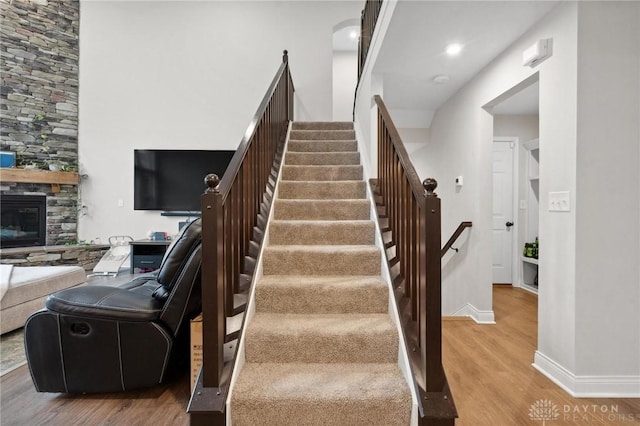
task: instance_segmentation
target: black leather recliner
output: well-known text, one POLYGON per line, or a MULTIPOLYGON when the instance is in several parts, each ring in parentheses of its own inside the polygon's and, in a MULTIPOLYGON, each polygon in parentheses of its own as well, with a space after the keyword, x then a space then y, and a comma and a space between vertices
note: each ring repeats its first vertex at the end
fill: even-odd
POLYGON ((201 311, 200 271, 201 267, 201 220, 197 219, 185 227, 168 249, 156 274, 138 278, 118 287, 102 286, 83 286, 57 292, 49 296, 46 302, 46 308, 33 314, 27 319, 24 330, 25 345, 28 364, 36 390, 40 392, 67 392, 71 393, 112 392, 152 386, 162 382, 170 366, 188 359, 189 321, 201 311))

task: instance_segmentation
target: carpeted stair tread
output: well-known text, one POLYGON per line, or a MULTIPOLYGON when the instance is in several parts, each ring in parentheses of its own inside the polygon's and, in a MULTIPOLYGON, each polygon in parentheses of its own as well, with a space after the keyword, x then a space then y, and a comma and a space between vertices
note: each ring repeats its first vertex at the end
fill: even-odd
POLYGON ((345 181, 282 181, 280 183, 277 196, 282 199, 362 199, 366 197, 366 184, 363 180, 345 181))
POLYGON ((257 312, 248 326, 246 334, 245 351, 246 362, 272 362, 286 363, 295 362, 322 363, 370 363, 397 362, 398 352, 398 333, 388 314, 384 313, 361 314, 357 313, 341 314, 286 314, 257 312))
POLYGON ((291 152, 357 152, 357 142, 354 140, 290 140, 288 146, 288 151, 291 152))
POLYGON ((255 284, 253 317, 249 317, 243 337, 244 359, 231 395, 230 414, 234 426, 253 425, 295 426, 336 425, 407 425, 411 423, 412 397, 403 373, 398 365, 399 333, 389 312, 390 286, 382 276, 382 248, 375 245, 375 222, 372 218, 372 201, 368 198, 353 123, 313 122, 294 122, 292 127, 273 204, 274 210, 266 232, 267 238, 261 252, 261 268, 255 284))
POLYGON ((274 209, 273 218, 285 220, 366 220, 371 218, 371 208, 370 201, 366 199, 336 200, 297 200, 293 199, 289 200, 276 199, 274 202, 274 209))
POLYGON ((255 292, 256 312, 303 314, 312 313, 387 313, 389 305, 389 291, 386 283, 376 276, 303 276, 281 275, 264 275, 257 281, 255 292))
POLYGON ((316 245, 320 243, 324 245, 330 244, 341 245, 373 245, 375 236, 375 224, 372 220, 358 221, 342 221, 330 220, 320 221, 272 220, 269 233, 269 243, 272 245, 316 245))
POLYGON ((292 140, 355 140, 355 130, 291 130, 289 138, 292 140))
POLYGON ((247 363, 243 368, 247 374, 241 375, 234 388, 231 406, 231 418, 234 426, 260 425, 265 426, 310 426, 314 425, 335 426, 381 426, 410 425, 411 396, 397 364, 267 364, 247 363), (248 413, 260 413, 259 422, 248 413))
POLYGON ((285 163, 287 165, 360 165, 360 156, 359 152, 286 152, 285 163))
POLYGON ((380 250, 377 246, 347 245, 338 246, 326 245, 298 245, 276 246, 269 245, 263 249, 263 275, 280 275, 284 274, 293 275, 379 275, 381 271, 380 250))
POLYGON ((296 165, 284 165, 281 170, 283 180, 310 181, 330 181, 361 180, 363 177, 363 167, 360 165, 312 165, 308 166, 296 165))
POLYGON ((292 130, 353 130, 353 122, 304 122, 298 121, 292 123, 292 130))

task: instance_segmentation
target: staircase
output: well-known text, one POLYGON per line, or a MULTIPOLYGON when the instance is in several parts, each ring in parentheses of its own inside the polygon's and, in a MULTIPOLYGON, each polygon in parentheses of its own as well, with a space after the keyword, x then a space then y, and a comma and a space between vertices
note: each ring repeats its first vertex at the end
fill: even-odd
POLYGON ((232 391, 231 416, 233 425, 410 425, 412 403, 410 391, 398 365, 398 332, 389 314, 389 290, 381 275, 381 252, 374 242, 375 230, 352 123, 295 122, 292 127, 268 234, 268 241, 263 251, 262 270, 255 287, 255 314, 248 324, 245 336, 245 361, 232 391))

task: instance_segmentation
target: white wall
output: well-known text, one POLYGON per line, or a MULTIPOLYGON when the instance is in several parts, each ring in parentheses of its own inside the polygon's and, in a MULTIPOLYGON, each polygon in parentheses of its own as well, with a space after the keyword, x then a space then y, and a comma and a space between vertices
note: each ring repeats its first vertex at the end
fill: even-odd
MULTIPOLYGON (((398 132, 404 144, 406 150, 409 156, 413 156, 417 152, 423 149, 426 149, 428 144, 429 138, 429 128, 397 128, 398 132)), ((428 176, 419 176, 423 179, 428 176)))
MULTIPOLYGON (((571 157, 571 140, 575 141, 575 117, 573 121, 571 99, 575 99, 575 33, 576 29, 575 4, 560 4, 554 11, 497 58, 436 112, 431 125, 429 149, 423 151, 417 159, 424 169, 435 175, 440 183, 438 192, 443 201, 443 238, 447 238, 462 220, 472 220, 473 226, 465 243, 466 251, 443 259, 443 312, 451 315, 468 303, 481 312, 492 312, 491 235, 491 144, 494 133, 493 116, 482 107, 539 71, 541 104, 546 102, 544 117, 540 117, 541 151, 554 159, 545 163, 547 180, 563 188, 572 186, 571 164, 576 162, 571 157), (539 38, 554 38, 554 55, 535 70, 521 66, 521 52, 539 38), (455 179, 458 174, 465 177, 465 186, 456 192, 455 179)), ((553 342, 549 347, 552 352, 560 346, 562 353, 553 354, 570 363, 574 355, 571 347, 565 353, 566 345, 571 346, 573 308, 572 307, 573 240, 571 226, 547 222, 546 229, 561 227, 563 231, 546 236, 551 240, 559 239, 554 246, 558 251, 541 260, 540 282, 550 282, 550 287, 566 291, 566 297, 560 298, 554 295, 554 300, 563 306, 542 317, 540 327, 553 342), (555 264, 554 259, 563 259, 562 263, 555 264)), ((540 299, 545 298, 548 288, 540 290, 540 299)), ((541 231, 541 245, 547 247, 543 237, 541 231)), ((542 192, 548 191, 541 180, 542 192)), ((540 202, 545 203, 547 198, 543 195, 540 202)))
POLYGON ((540 205, 548 206, 549 192, 570 191, 572 207, 570 212, 550 212, 542 207, 540 211, 540 236, 538 349, 535 356, 535 366, 575 395, 638 395, 640 387, 640 249, 637 237, 640 233, 640 158, 638 118, 640 114, 639 4, 635 2, 561 2, 548 15, 500 55, 443 105, 435 114, 430 127, 427 148, 415 152, 412 159, 420 176, 431 175, 439 180, 438 193, 442 199, 443 240, 447 238, 461 221, 472 220, 473 226, 459 254, 443 258, 443 313, 468 312, 464 307, 470 305, 482 314, 492 312, 491 255, 491 143, 494 133, 493 116, 482 107, 493 105, 511 89, 525 80, 539 77, 540 205), (533 69, 521 65, 522 51, 538 40, 553 37, 553 56, 533 69), (457 175, 465 176, 465 186, 456 192, 454 180, 457 175))
POLYGON ((296 92, 296 118, 306 120, 331 120, 332 113, 332 30, 338 22, 359 17, 362 5, 358 2, 292 1, 240 2, 158 1, 132 2, 84 0, 81 5, 80 46, 79 157, 81 171, 89 176, 81 185, 82 203, 88 206, 88 214, 79 219, 79 239, 89 240, 99 237, 104 241, 111 235, 127 234, 137 238, 145 237, 149 229, 176 233, 178 219, 160 217, 159 212, 133 211, 133 150, 137 148, 180 149, 235 149, 282 60, 282 50, 287 48, 296 92), (123 207, 118 207, 118 200, 123 200, 123 207))
MULTIPOLYGON (((640 243, 636 237, 640 231, 640 50, 640 4, 636 2, 608 4, 597 2, 586 2, 579 5, 578 47, 578 107, 576 212, 576 375, 640 376, 640 243)), ((640 377, 635 384, 636 396, 640 396, 640 377)))
POLYGON ((357 64, 358 56, 356 51, 333 51, 333 108, 332 121, 353 121, 353 104, 355 89, 357 81, 357 64))

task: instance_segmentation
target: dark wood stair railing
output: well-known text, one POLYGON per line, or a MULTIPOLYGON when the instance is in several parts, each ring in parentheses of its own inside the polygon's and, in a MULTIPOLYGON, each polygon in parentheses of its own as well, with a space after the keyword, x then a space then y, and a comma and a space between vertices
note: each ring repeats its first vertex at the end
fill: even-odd
POLYGON ((462 221, 459 225, 454 232, 447 242, 443 247, 441 251, 441 256, 444 256, 449 249, 452 249, 458 252, 458 248, 453 248, 453 244, 466 228, 472 227, 472 221, 462 221))
POLYGON ((361 12, 361 23, 360 30, 361 30, 358 43, 358 56, 357 83, 354 91, 353 108, 353 118, 355 122, 355 112, 357 96, 360 81, 364 68, 375 29, 382 5, 383 0, 366 0, 364 9, 361 12))
POLYGON ((209 174, 205 179, 207 190, 202 196, 202 272, 203 350, 201 370, 192 393, 188 408, 191 425, 223 425, 227 422, 225 408, 236 355, 236 346, 228 343, 237 339, 244 324, 244 315, 240 330, 227 330, 227 319, 244 312, 247 302, 237 301, 242 294, 246 301, 250 290, 255 264, 262 241, 280 165, 289 122, 293 119, 293 98, 294 88, 288 64, 288 54, 285 49, 282 63, 277 72, 222 178, 209 174))
POLYGON ((382 5, 383 0, 366 0, 365 6, 361 13, 361 30, 358 47, 358 80, 360 79, 368 53, 377 21, 382 5))
POLYGON ((403 331, 410 357, 412 370, 419 392, 419 425, 453 425, 457 414, 442 364, 441 272, 441 201, 435 192, 437 180, 429 178, 421 182, 408 156, 397 130, 381 97, 374 96, 378 109, 378 179, 372 181, 372 189, 375 195, 381 229, 403 331))

